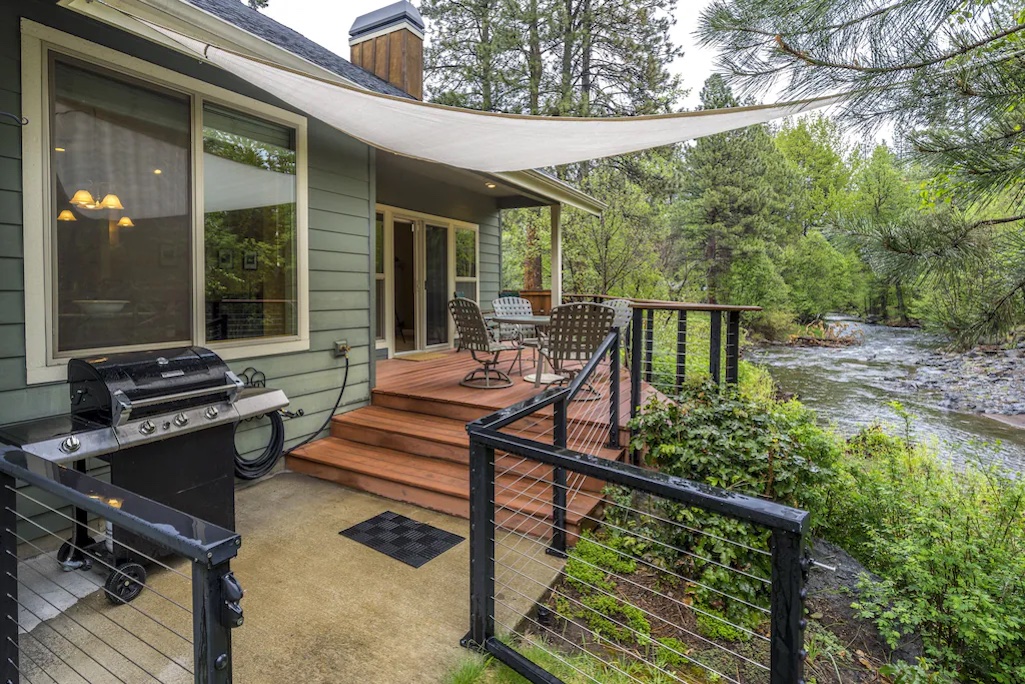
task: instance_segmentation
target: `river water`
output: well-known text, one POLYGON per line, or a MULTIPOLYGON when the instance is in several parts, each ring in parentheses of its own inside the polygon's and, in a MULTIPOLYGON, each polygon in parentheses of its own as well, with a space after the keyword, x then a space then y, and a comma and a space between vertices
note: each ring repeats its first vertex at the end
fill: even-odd
POLYGON ((945 456, 958 463, 977 459, 987 462, 998 462, 1015 471, 1025 472, 1025 432, 981 415, 948 410, 941 407, 943 396, 939 391, 916 389, 911 382, 921 360, 940 344, 938 340, 919 330, 854 323, 864 334, 864 344, 843 348, 826 348, 779 346, 761 347, 745 354, 745 358, 766 367, 782 391, 796 394, 804 403, 817 411, 821 420, 845 434, 851 434, 863 427, 875 423, 892 424, 894 432, 904 429, 897 416, 887 403, 897 399, 914 414, 913 438, 932 442, 945 456))

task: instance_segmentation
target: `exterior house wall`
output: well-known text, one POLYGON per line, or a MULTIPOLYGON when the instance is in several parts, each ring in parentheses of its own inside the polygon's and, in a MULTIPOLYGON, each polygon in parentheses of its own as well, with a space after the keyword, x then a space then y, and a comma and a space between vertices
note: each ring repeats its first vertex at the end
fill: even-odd
MULTIPOLYGON (((349 383, 342 403, 349 408, 365 404, 369 398, 369 353, 370 243, 373 196, 372 151, 365 145, 311 118, 308 130, 310 313, 310 351, 235 361, 229 364, 238 373, 251 365, 266 374, 269 385, 283 389, 292 400, 292 408, 303 408, 306 416, 286 422, 288 442, 293 444, 318 428, 335 404, 343 366, 331 353, 334 340, 346 339, 352 347, 349 383)), ((26 384, 22 245, 21 129, 0 122, 0 424, 64 412, 69 408, 66 384, 30 385, 26 384)), ((0 110, 20 113, 20 16, 175 71, 285 109, 294 109, 229 75, 46 2, 0 3, 0 110)), ((255 423, 241 428, 238 443, 243 452, 263 447, 267 440, 267 429, 255 423)))
POLYGON ((501 235, 500 210, 493 198, 416 174, 406 174, 399 176, 377 177, 377 203, 472 223, 479 225, 479 274, 480 302, 483 308, 490 308, 491 301, 498 296, 500 285, 500 257, 501 235))

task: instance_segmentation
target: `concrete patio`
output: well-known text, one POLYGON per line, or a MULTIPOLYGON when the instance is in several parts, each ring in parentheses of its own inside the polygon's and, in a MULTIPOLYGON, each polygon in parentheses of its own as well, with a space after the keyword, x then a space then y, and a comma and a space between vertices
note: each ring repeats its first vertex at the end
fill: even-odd
MULTIPOLYGON (((233 632, 235 682, 358 682, 367 684, 438 683, 459 660, 463 651, 457 644, 468 628, 469 542, 463 542, 417 570, 339 535, 340 531, 388 509, 467 538, 468 522, 457 518, 381 498, 294 473, 285 472, 237 492, 237 519, 244 546, 232 567, 247 593, 243 601, 246 623, 233 632)), ((46 567, 49 579, 31 570, 23 573, 23 581, 33 588, 21 591, 20 601, 29 608, 18 619, 30 634, 22 635, 23 671, 34 681, 80 682, 84 676, 95 682, 192 682, 191 674, 172 660, 191 667, 191 644, 157 624, 154 619, 191 638, 191 616, 181 608, 191 606, 191 582, 170 570, 152 570, 148 590, 129 606, 111 607, 100 591, 83 591, 83 572, 65 574, 41 557, 32 567, 46 567), (54 581, 71 586, 71 591, 56 588, 54 581), (41 666, 53 677, 38 673, 41 666)), ((537 597, 559 572, 561 562, 543 553, 543 545, 521 541, 522 549, 543 563, 528 563, 534 578, 524 579, 516 591, 537 597)), ((503 601, 528 603, 522 596, 508 595, 503 601)), ((183 562, 173 566, 187 576, 191 569, 183 562)), ((102 582, 104 576, 89 572, 91 582, 102 582)))

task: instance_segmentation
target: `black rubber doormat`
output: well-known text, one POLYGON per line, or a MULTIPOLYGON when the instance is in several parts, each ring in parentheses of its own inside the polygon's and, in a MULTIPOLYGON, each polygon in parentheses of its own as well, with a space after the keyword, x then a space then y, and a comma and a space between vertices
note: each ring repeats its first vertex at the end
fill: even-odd
POLYGON ((387 511, 338 533, 417 569, 465 540, 463 537, 417 521, 393 512, 387 511))

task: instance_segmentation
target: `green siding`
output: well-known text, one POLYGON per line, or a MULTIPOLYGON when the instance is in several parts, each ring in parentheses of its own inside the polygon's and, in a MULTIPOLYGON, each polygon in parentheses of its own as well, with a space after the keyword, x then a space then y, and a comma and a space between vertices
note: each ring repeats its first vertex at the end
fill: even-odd
MULTIPOLYGON (((344 411, 367 404, 370 391, 369 274, 370 224, 373 202, 371 151, 367 146, 311 118, 308 135, 310 304, 311 346, 309 351, 230 362, 237 373, 251 365, 266 374, 269 386, 283 389, 292 401, 291 409, 303 408, 305 416, 286 422, 287 443, 293 445, 318 429, 334 407, 343 372, 343 361, 332 356, 333 341, 346 339, 352 347, 348 385, 340 409, 344 411)), ((20 129, 0 124, 0 424, 67 411, 68 401, 66 384, 26 385, 25 361, 22 233, 21 154, 20 129)), ((222 72, 89 20, 47 2, 0 3, 0 109, 20 111, 20 42, 19 15, 219 86, 289 109, 287 105, 222 72)), ((243 451, 262 449, 270 433, 265 425, 253 422, 242 425, 236 442, 243 451)), ((48 525, 60 519, 35 507, 27 510, 37 521, 48 525)), ((106 472, 99 462, 94 472, 101 476, 106 472)))

